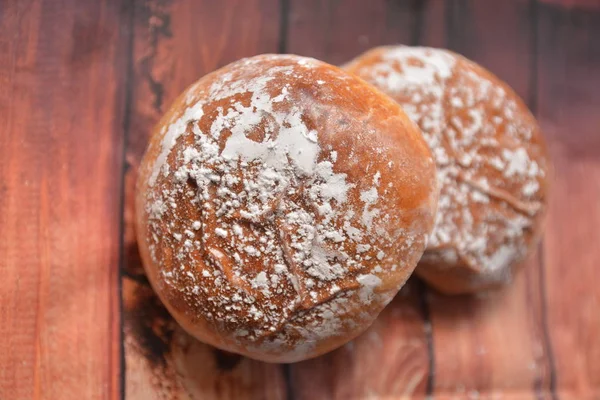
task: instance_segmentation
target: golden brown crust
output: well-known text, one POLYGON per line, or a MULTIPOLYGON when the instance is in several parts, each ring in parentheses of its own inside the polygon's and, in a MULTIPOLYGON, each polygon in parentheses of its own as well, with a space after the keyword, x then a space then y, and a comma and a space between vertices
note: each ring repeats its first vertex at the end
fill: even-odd
POLYGON ((235 62, 199 80, 184 92, 157 126, 141 166, 136 199, 138 234, 142 257, 151 283, 172 314, 185 329, 199 339, 221 348, 266 361, 292 362, 322 354, 346 342, 366 329, 412 272, 423 251, 433 223, 437 197, 434 160, 419 131, 395 102, 354 76, 316 60, 294 56, 263 55, 235 62))
POLYGON ((498 286, 510 281, 514 271, 538 241, 547 204, 550 165, 546 148, 537 123, 525 105, 511 89, 488 71, 461 56, 445 50, 402 46, 373 48, 344 67, 373 84, 396 100, 420 127, 436 159, 440 196, 436 225, 423 258, 415 272, 443 293, 472 292, 498 286))

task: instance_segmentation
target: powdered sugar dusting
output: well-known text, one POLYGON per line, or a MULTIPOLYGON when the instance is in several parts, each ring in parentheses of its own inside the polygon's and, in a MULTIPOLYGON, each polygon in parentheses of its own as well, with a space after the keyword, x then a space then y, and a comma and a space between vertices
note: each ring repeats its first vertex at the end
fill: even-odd
POLYGON ((376 204, 378 197, 378 192, 376 188, 377 187, 373 187, 367 191, 363 191, 360 196, 360 200, 364 202, 364 207, 361 220, 364 226, 366 226, 369 230, 372 228, 372 224, 373 218, 379 214, 379 210, 373 207, 374 204, 376 204))
MULTIPOLYGON (((384 268, 372 269, 373 260, 384 262, 396 246, 422 248, 426 233, 383 229, 378 223, 381 212, 381 200, 386 197, 381 187, 382 172, 374 169, 366 174, 373 187, 367 188, 341 171, 341 149, 323 145, 321 134, 307 115, 308 106, 300 101, 295 82, 313 82, 311 75, 318 66, 318 61, 291 56, 262 56, 232 64, 220 76, 205 84, 192 86, 198 93, 185 95, 186 109, 167 126, 160 144, 160 153, 153 164, 145 210, 149 220, 149 251, 156 265, 167 258, 174 268, 162 271, 163 281, 211 324, 226 337, 243 338, 244 346, 269 351, 285 345, 298 354, 312 350, 318 340, 341 334, 340 330, 372 319, 374 315, 340 318, 359 303, 381 305, 391 299, 392 292, 378 293, 384 268), (267 70, 260 64, 268 61, 275 61, 267 70)), ((333 96, 324 81, 314 85, 327 96, 333 96)), ((397 265, 403 267, 406 259, 397 265)))
POLYGON ((385 52, 382 56, 383 61, 374 66, 372 71, 374 79, 377 84, 393 92, 398 91, 402 91, 408 85, 420 86, 425 85, 434 85, 440 80, 445 80, 451 76, 454 63, 453 58, 442 52, 428 51, 421 48, 401 47, 397 47, 385 52), (401 74, 397 74, 399 70, 401 74))
POLYGON ((158 157, 149 180, 150 186, 153 186, 161 169, 167 174, 169 171, 166 162, 167 157, 180 135, 185 132, 186 124, 190 121, 197 121, 203 116, 202 103, 199 103, 187 108, 181 117, 176 122, 171 124, 165 134, 161 143, 161 151, 158 157))
POLYGON ((543 199, 539 191, 541 181, 545 180, 545 170, 531 154, 539 154, 540 150, 531 141, 536 124, 521 116, 516 98, 488 79, 460 58, 443 50, 399 46, 375 50, 366 57, 364 65, 360 58, 348 65, 348 69, 374 84, 397 100, 413 120, 420 126, 436 160, 441 191, 435 228, 430 238, 424 260, 436 263, 441 262, 450 265, 460 261, 483 273, 506 269, 526 254, 533 217, 543 210, 543 199))

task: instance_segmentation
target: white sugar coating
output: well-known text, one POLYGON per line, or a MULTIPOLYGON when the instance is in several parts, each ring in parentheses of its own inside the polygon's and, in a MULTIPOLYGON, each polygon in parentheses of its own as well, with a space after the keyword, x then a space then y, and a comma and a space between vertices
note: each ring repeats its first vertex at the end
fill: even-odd
POLYGON ((382 58, 384 62, 380 63, 373 68, 373 73, 376 83, 381 86, 392 91, 402 91, 407 85, 428 85, 435 84, 438 79, 445 79, 451 76, 453 65, 453 59, 444 53, 438 52, 430 52, 424 51, 420 48, 397 47, 397 48, 386 51, 382 58), (423 63, 416 64, 410 61, 415 59, 423 63), (402 75, 395 73, 398 69, 402 71, 402 75))
POLYGON ((379 186, 380 184, 381 173, 378 171, 374 174, 373 181, 374 185, 379 186))
POLYGON ((227 237, 228 234, 226 230, 221 228, 216 228, 215 230, 215 234, 223 238, 227 237))
MULTIPOLYGON (((277 170, 288 166, 288 156, 296 168, 304 174, 311 174, 315 166, 319 149, 316 139, 316 132, 308 129, 301 119, 299 110, 295 110, 290 113, 275 113, 272 108, 275 101, 271 101, 268 93, 264 92, 264 83, 252 88, 243 88, 253 92, 252 102, 249 107, 237 106, 235 110, 231 110, 227 115, 221 116, 214 122, 220 125, 226 124, 231 127, 232 134, 220 156, 226 159, 235 159, 240 158, 246 161, 260 160, 267 166, 272 167, 277 170), (261 122, 263 112, 273 115, 277 124, 281 127, 277 139, 259 142, 249 139, 246 135, 247 131, 261 122)), ((239 92, 230 92, 231 97, 239 92)), ((265 84, 269 80, 263 79, 265 84)))
POLYGON ((382 283, 380 278, 373 274, 367 274, 365 275, 361 275, 357 277, 357 281, 361 284, 361 288, 360 295, 361 299, 366 302, 373 296, 375 288, 376 288, 382 283))
MULTIPOLYGON (((348 190, 353 186, 346 183, 346 174, 337 174, 333 172, 333 163, 326 161, 322 161, 317 165, 315 173, 322 179, 322 182, 314 186, 314 191, 313 196, 317 197, 321 197, 325 200, 336 200, 338 204, 342 204, 346 202, 347 194, 348 190)), ((324 203, 328 205, 330 203, 324 203)))
POLYGON ((312 248, 312 261, 307 271, 312 276, 327 281, 340 278, 344 275, 345 271, 341 264, 329 262, 332 257, 336 256, 319 245, 312 248))
POLYGON ((511 151, 507 149, 502 150, 502 155, 507 164, 504 174, 509 177, 516 175, 525 175, 529 169, 530 161, 526 151, 522 148, 520 148, 515 151, 511 151))
POLYGON ((539 183, 536 181, 531 181, 527 183, 527 184, 523 186, 522 190, 522 194, 527 197, 531 197, 536 194, 539 188, 539 183))
POLYGON ((361 192, 361 194, 360 199, 367 204, 370 205, 376 202, 378 197, 378 193, 376 188, 374 187, 366 191, 361 192))
MULTIPOLYGON (((381 227, 389 216, 382 213, 382 204, 394 191, 387 167, 379 170, 367 162, 364 174, 350 182, 344 160, 352 157, 346 148, 323 144, 323 137, 333 133, 314 128, 315 112, 310 101, 299 101, 304 92, 293 84, 296 80, 309 81, 306 77, 317 64, 315 60, 289 57, 303 62, 270 68, 260 73, 254 73, 259 66, 254 58, 241 61, 208 84, 192 86, 184 96, 186 109, 174 117, 162 132, 158 155, 151 166, 145 212, 148 217, 149 253, 155 264, 160 265, 166 254, 174 268, 162 273, 168 286, 179 292, 187 304, 209 320, 221 332, 235 331, 235 335, 265 351, 285 343, 299 353, 309 351, 317 341, 340 334, 340 327, 373 319, 373 314, 341 321, 339 316, 361 302, 367 305, 388 303, 394 290, 379 291, 383 276, 390 273, 389 268, 371 268, 378 259, 385 266, 397 253, 396 247, 409 254, 408 259, 398 260, 397 269, 404 269, 418 258, 426 240, 425 223, 407 231, 381 227), (188 280, 198 282, 189 290, 188 280)), ((333 94, 332 88, 324 82, 317 87, 324 99, 333 94)), ((374 148, 378 158, 389 157, 383 150, 374 148)), ((390 159, 382 164, 399 170, 390 159)), ((286 60, 285 55, 273 59, 286 60)))
POLYGON ((266 273, 262 271, 257 274, 253 281, 253 286, 258 287, 268 287, 268 281, 266 273))
MULTIPOLYGON (((459 261, 467 263, 474 270, 490 272, 506 268, 526 254, 528 245, 523 237, 531 228, 535 215, 543 211, 543 196, 539 191, 545 176, 544 170, 531 155, 530 151, 541 151, 531 140, 535 126, 525 118, 518 117, 516 96, 511 95, 462 61, 460 70, 457 64, 463 59, 447 51, 429 48, 396 46, 376 49, 366 55, 364 65, 360 57, 345 67, 389 94, 401 104, 411 119, 419 125, 435 157, 438 170, 438 181, 441 189, 435 228, 430 238, 424 260, 433 263, 445 262, 449 266, 459 261)), ((364 193, 363 202, 371 198, 371 193, 364 193)))
POLYGON ((185 132, 186 126, 189 121, 198 121, 203 115, 203 103, 198 103, 186 109, 182 116, 174 123, 170 125, 161 142, 161 151, 155 163, 155 166, 149 179, 150 186, 153 186, 162 167, 168 173, 168 165, 166 161, 171 149, 175 144, 178 138, 185 132))
POLYGON ((367 191, 362 191, 360 196, 360 200, 364 202, 364 207, 362 215, 361 220, 364 226, 366 226, 371 231, 373 218, 379 215, 379 210, 371 206, 377 203, 378 197, 378 193, 377 188, 373 187, 367 191))

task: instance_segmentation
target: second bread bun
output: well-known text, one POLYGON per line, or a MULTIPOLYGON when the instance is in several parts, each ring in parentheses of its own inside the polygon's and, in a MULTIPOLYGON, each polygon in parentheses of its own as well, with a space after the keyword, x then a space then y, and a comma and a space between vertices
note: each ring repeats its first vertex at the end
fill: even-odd
POLYGON ((336 348, 364 331, 402 286, 418 262, 433 227, 437 196, 434 159, 418 128, 394 101, 358 78, 324 62, 296 56, 266 55, 237 61, 198 80, 178 98, 156 128, 140 167, 136 198, 138 243, 150 282, 175 319, 194 337, 217 347, 269 362, 291 362, 313 357, 336 348))
POLYGON ((541 233, 548 197, 550 163, 543 138, 534 117, 513 90, 484 68, 452 52, 440 49, 400 46, 379 47, 367 52, 345 66, 346 70, 356 74, 394 98, 420 127, 436 159, 440 189, 440 198, 436 224, 425 254, 415 272, 440 291, 453 294, 474 292, 502 285, 510 281, 514 271, 537 243, 541 233))

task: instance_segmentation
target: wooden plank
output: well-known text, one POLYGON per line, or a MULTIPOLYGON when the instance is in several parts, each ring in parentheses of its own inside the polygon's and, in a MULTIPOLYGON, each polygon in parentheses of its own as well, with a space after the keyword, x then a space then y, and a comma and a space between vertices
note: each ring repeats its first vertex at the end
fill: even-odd
POLYGON ((447 23, 447 8, 449 4, 447 0, 425 0, 423 8, 423 17, 421 21, 421 26, 416 44, 418 45, 442 48, 446 47, 446 36, 448 29, 446 25, 447 23))
POLYGON ((276 0, 241 0, 224 2, 187 0, 135 0, 133 83, 126 155, 130 167, 126 177, 124 221, 125 253, 123 287, 126 372, 126 396, 128 400, 147 399, 282 398, 286 390, 283 372, 280 366, 261 363, 225 353, 195 341, 178 328, 152 292, 145 280, 135 241, 133 208, 135 173, 153 126, 177 95, 187 86, 205 74, 239 58, 278 50, 280 3, 276 0))
POLYGON ((600 82, 600 11, 569 9, 558 6, 541 5, 538 29, 538 45, 539 51, 538 116, 546 133, 551 139, 551 148, 555 169, 555 182, 543 253, 546 269, 547 302, 549 333, 552 343, 556 368, 556 388, 561 399, 600 399, 600 291, 598 287, 600 280, 598 236, 597 228, 600 224, 600 141, 599 128, 600 82))
MULTIPOLYGON (((336 398, 340 399, 376 397, 389 398, 422 398, 427 394, 431 380, 427 310, 423 308, 423 285, 417 281, 410 281, 369 330, 359 338, 337 350, 322 357, 289 366, 292 392, 297 399, 336 398)), ((387 44, 410 44, 415 42, 419 34, 423 3, 419 1, 393 2, 383 0, 371 1, 345 1, 291 0, 290 5, 290 19, 286 52, 315 57, 334 64, 340 64, 349 60, 372 47, 387 44)))
POLYGON ((421 0, 397 1, 376 0, 372 1, 354 0, 341 1, 331 0, 290 0, 289 28, 286 52, 314 57, 339 66, 365 51, 375 46, 387 44, 409 44, 414 42, 419 27, 421 0))
POLYGON ((120 398, 120 341, 118 280, 120 199, 122 151, 123 86, 126 70, 127 38, 126 23, 128 10, 118 1, 81 2, 69 0, 57 2, 8 0, 0 6, 0 180, 0 273, 0 399, 47 398, 51 399, 120 398))
MULTIPOLYGON (((544 299, 540 283, 542 270, 537 258, 533 258, 525 267, 524 273, 518 275, 514 284, 499 292, 480 296, 447 297, 431 291, 429 295, 429 303, 432 326, 435 372, 434 391, 439 398, 490 396, 501 393, 512 394, 513 398, 545 397, 550 387, 551 366, 544 328, 544 299)), ((534 34, 530 20, 533 10, 527 1, 494 2, 493 8, 490 2, 471 0, 447 0, 445 6, 445 43, 440 43, 439 24, 425 20, 426 29, 435 29, 431 35, 426 32, 422 35, 424 45, 443 46, 462 54, 486 67, 510 84, 526 101, 532 99, 532 69, 535 65, 534 34)), ((434 9, 426 10, 426 15, 439 19, 439 2, 431 2, 434 9)))

